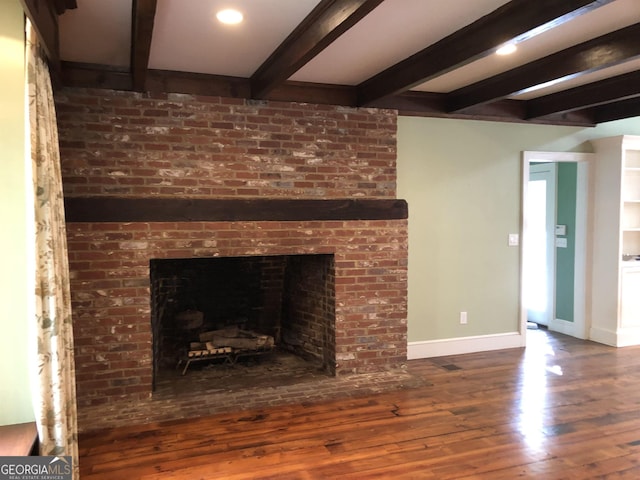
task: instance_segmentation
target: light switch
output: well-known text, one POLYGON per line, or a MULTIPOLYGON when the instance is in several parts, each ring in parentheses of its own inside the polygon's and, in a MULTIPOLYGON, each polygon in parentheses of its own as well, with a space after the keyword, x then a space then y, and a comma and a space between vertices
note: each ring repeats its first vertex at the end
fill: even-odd
POLYGON ((508 239, 508 245, 511 246, 518 246, 519 244, 519 234, 515 233, 511 233, 513 234, 509 234, 508 239))
POLYGON ((561 236, 565 236, 567 233, 567 226, 562 224, 560 224, 555 226, 555 235, 561 236))
POLYGON ((559 248, 567 248, 567 238, 556 238, 556 247, 559 248))

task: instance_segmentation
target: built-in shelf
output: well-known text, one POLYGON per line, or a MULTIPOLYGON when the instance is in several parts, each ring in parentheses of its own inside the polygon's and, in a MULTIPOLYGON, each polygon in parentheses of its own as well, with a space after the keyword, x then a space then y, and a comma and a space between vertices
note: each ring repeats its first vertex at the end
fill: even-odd
POLYGON ((621 194, 623 199, 621 208, 622 224, 623 231, 622 240, 622 252, 635 254, 640 253, 640 152, 637 143, 637 139, 630 137, 625 137, 630 139, 627 143, 623 141, 622 156, 622 179, 621 194))
POLYGON ((640 261, 623 259, 640 254, 640 136, 619 136, 599 139, 593 141, 597 157, 594 163, 594 209, 592 291, 599 293, 593 296, 591 307, 592 325, 590 335, 592 339, 616 346, 640 344, 640 261))

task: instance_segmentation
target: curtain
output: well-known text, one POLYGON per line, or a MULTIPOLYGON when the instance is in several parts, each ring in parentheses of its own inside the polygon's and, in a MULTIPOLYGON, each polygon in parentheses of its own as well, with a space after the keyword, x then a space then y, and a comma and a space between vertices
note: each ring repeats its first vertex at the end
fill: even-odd
POLYGON ((74 469, 74 478, 78 479, 77 413, 76 408, 75 375, 68 262, 61 173, 55 110, 51 82, 45 58, 33 27, 27 21, 26 70, 28 113, 27 125, 29 140, 27 147, 30 152, 34 192, 35 228, 35 326, 31 330, 37 332, 37 361, 33 363, 36 370, 34 400, 35 415, 40 437, 40 455, 68 455, 72 457, 74 469))

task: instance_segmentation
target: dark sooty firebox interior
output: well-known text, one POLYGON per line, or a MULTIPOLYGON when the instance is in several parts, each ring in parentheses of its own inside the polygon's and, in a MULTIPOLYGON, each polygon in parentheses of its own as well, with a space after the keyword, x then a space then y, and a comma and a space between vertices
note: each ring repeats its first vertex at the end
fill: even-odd
MULTIPOLYGON (((281 256, 263 256, 175 259, 154 259, 150 261, 154 387, 156 391, 171 378, 184 383, 189 376, 202 379, 207 371, 228 383, 238 382, 238 377, 248 366, 272 363, 280 366, 304 364, 309 368, 331 375, 335 375, 335 280, 333 255, 285 255, 281 256), (233 374, 220 376, 222 370, 233 374)), ((269 368, 274 372, 281 372, 282 368, 269 368)))

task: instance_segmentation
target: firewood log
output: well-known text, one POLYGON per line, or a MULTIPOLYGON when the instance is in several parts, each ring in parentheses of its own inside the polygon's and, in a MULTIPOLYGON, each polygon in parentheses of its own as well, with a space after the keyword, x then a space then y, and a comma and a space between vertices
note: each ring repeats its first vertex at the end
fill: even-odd
POLYGON ((238 336, 239 330, 236 326, 230 327, 220 330, 209 331, 200 333, 199 338, 200 342, 206 342, 210 341, 214 337, 218 337, 233 338, 238 336))

